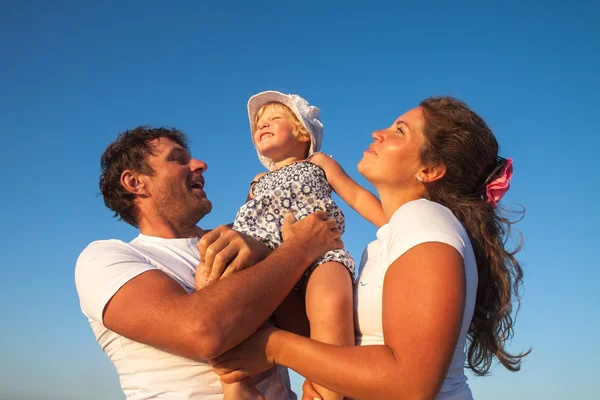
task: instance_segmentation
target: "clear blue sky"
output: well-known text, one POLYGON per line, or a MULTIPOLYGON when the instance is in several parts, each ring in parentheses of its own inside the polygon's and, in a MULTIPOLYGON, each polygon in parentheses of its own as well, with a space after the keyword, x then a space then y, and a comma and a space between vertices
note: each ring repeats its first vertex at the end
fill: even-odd
MULTIPOLYGON (((520 256, 525 272, 524 298, 511 350, 534 347, 519 373, 511 374, 496 366, 490 377, 470 379, 476 399, 597 399, 600 260, 596 247, 600 217, 598 210, 598 94, 600 90, 600 14, 597 2, 460 2, 292 2, 160 2, 86 2, 0 1, 0 114, 3 155, 0 159, 2 223, 0 313, 0 398, 24 400, 99 400, 123 398, 113 366, 101 351, 80 309, 72 275, 78 254, 91 240, 109 238, 132 239, 137 232, 112 218, 98 195, 99 158, 105 146, 123 130, 142 124, 175 126, 190 134, 192 154, 209 164, 206 190, 215 207, 201 226, 210 227, 231 221, 244 199, 249 180, 262 169, 251 143, 245 106, 250 95, 268 89, 299 93, 321 108, 325 128, 324 151, 330 152, 360 184, 367 184, 355 167, 374 130, 389 125, 396 117, 429 95, 450 94, 463 99, 485 118, 501 142, 501 155, 514 157, 515 175, 506 203, 523 203, 528 213, 519 225, 526 242, 520 256)), ((357 257, 376 231, 343 204, 349 224, 344 243, 357 257)))

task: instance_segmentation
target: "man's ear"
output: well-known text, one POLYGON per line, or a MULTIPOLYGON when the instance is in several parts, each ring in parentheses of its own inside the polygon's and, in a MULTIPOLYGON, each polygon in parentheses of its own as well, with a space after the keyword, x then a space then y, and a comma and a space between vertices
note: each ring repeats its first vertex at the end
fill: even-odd
POLYGON ((146 187, 144 181, 140 179, 140 175, 130 170, 126 170, 121 174, 120 181, 125 190, 132 194, 137 195, 147 195, 146 187))
POLYGON ((420 177, 422 175, 424 183, 433 183, 438 180, 444 177, 447 171, 446 166, 442 164, 438 164, 438 165, 427 167, 421 170, 420 177))

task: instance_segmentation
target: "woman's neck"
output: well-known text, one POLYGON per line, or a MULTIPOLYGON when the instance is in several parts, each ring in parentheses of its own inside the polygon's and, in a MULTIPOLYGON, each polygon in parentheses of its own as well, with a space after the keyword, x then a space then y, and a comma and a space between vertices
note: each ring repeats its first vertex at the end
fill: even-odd
POLYGON ((378 192, 386 220, 389 221, 395 212, 403 205, 411 201, 425 198, 425 194, 422 190, 401 188, 377 188, 377 192, 378 192))

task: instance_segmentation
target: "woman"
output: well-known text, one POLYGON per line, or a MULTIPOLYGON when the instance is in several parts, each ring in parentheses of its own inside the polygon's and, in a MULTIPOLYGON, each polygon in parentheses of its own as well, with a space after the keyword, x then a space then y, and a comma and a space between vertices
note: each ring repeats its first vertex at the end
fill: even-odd
MULTIPOLYGON (((420 105, 401 116, 390 127, 373 133, 374 141, 358 164, 358 169, 378 191, 388 223, 377 232, 377 239, 365 250, 355 294, 356 347, 338 347, 321 343, 272 327, 264 328, 239 346, 215 360, 215 369, 225 382, 232 382, 265 370, 274 364, 292 368, 310 381, 354 399, 445 399, 460 400, 472 398, 463 367, 465 363, 478 375, 487 374, 494 356, 509 370, 518 371, 525 353, 513 355, 504 350, 505 341, 513 334, 512 301, 518 301, 518 289, 522 279, 522 270, 512 251, 505 249, 504 245, 510 222, 499 214, 495 206, 507 189, 512 172, 511 160, 498 158, 498 143, 486 123, 463 103, 453 98, 427 98, 420 105)), ((310 384, 305 384, 305 397, 317 395, 310 384)))

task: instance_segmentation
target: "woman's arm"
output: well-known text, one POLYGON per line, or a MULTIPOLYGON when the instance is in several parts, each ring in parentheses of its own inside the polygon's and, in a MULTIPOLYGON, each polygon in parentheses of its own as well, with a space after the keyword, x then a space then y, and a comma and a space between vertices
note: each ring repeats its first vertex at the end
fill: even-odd
POLYGON ((325 171, 326 177, 332 188, 346 203, 360 214, 364 218, 378 227, 380 227, 387 222, 382 207, 380 200, 373 194, 354 181, 351 177, 347 175, 343 169, 336 161, 322 153, 316 153, 311 159, 312 162, 320 167, 325 171))
POLYGON ((353 347, 338 347, 321 343, 284 331, 267 329, 217 360, 217 372, 221 374, 232 373, 223 377, 224 381, 235 380, 247 373, 253 374, 264 367, 266 362, 282 365, 293 369, 311 381, 354 399, 433 399, 437 395, 446 376, 458 339, 463 315, 465 296, 465 277, 462 257, 453 247, 442 243, 423 243, 406 252, 390 266, 385 276, 383 292, 383 326, 385 345, 353 347), (246 358, 243 365, 235 358, 246 358), (262 364, 260 353, 262 348, 262 364))

